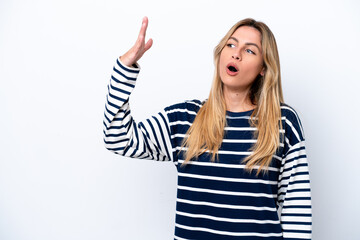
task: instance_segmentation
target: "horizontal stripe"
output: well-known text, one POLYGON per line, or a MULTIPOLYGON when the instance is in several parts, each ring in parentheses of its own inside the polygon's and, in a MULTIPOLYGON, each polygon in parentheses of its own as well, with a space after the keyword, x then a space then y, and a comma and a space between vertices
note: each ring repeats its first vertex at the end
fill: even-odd
POLYGON ((185 239, 177 236, 174 236, 174 239, 177 240, 187 240, 189 239, 185 239))
POLYGON ((239 205, 234 205, 224 204, 214 203, 202 201, 197 201, 187 200, 179 198, 177 198, 177 202, 179 202, 194 205, 200 205, 213 207, 220 208, 232 209, 241 210, 246 210, 263 211, 277 212, 276 208, 262 207, 247 206, 239 205))
POLYGON ((193 178, 211 180, 221 181, 234 182, 251 183, 255 183, 268 184, 275 185, 278 183, 275 181, 269 181, 258 179, 249 179, 233 178, 217 177, 205 175, 190 174, 182 173, 178 173, 178 176, 183 177, 193 178))
MULTIPOLYGON (((222 142, 227 143, 255 143, 258 141, 255 139, 230 139, 224 138, 222 141, 222 142)), ((171 135, 171 137, 172 139, 177 138, 184 138, 189 136, 186 134, 178 134, 180 133, 171 135)))
POLYGON ((177 113, 185 113, 193 115, 197 115, 197 113, 195 111, 191 111, 186 109, 175 108, 177 109, 173 109, 165 112, 168 114, 177 113))
MULTIPOLYGON (((243 164, 228 164, 212 162, 205 162, 191 161, 187 164, 202 166, 218 167, 223 168, 240 169, 244 169, 247 167, 243 164)), ((278 169, 273 167, 269 167, 268 169, 269 171, 273 171, 277 172, 280 170, 278 169)), ((180 159, 177 161, 181 164, 184 163, 184 160, 180 159)), ((255 165, 254 169, 258 169, 260 167, 256 166, 255 165)))
POLYGON ((170 126, 179 125, 191 125, 193 124, 187 121, 175 121, 177 122, 172 122, 171 121, 170 126))
POLYGON ((284 232, 283 234, 283 238, 285 239, 287 238, 293 240, 304 240, 308 239, 310 240, 311 238, 311 234, 309 233, 310 234, 304 233, 296 233, 284 232))
POLYGON ((247 223, 266 224, 278 224, 281 222, 277 221, 265 220, 247 219, 238 219, 224 218, 216 217, 208 215, 200 214, 193 214, 176 211, 176 214, 188 217, 195 218, 203 218, 212 220, 217 221, 229 222, 236 223, 247 223))
POLYGON ((135 69, 134 67, 130 68, 122 64, 120 60, 118 58, 116 62, 117 64, 117 65, 127 72, 132 73, 136 73, 136 74, 140 72, 140 69, 138 68, 135 69))
MULTIPOLYGON (((232 155, 245 155, 247 156, 252 154, 252 152, 244 152, 232 151, 220 150, 218 151, 219 155, 223 154, 232 155)), ((178 146, 174 149, 180 151, 187 151, 188 149, 189 148, 178 146)), ((208 151, 204 151, 207 153, 211 153, 214 151, 212 151, 206 150, 208 151)))
POLYGON ((225 130, 228 131, 255 131, 258 129, 254 127, 225 127, 225 130))
POLYGON ((184 186, 180 186, 179 184, 178 189, 196 192, 203 192, 215 194, 229 195, 238 196, 260 197, 270 198, 274 198, 277 196, 274 194, 258 193, 242 192, 238 192, 226 191, 216 190, 201 188, 196 188, 184 186))
POLYGON ((302 222, 311 223, 312 219, 311 217, 307 217, 295 216, 282 216, 281 221, 284 222, 302 222))
POLYGON ((264 233, 246 232, 232 232, 215 230, 207 228, 197 227, 191 227, 178 224, 175 224, 176 227, 181 228, 188 230, 197 231, 203 231, 221 235, 236 236, 249 236, 270 237, 282 236, 282 233, 264 233))

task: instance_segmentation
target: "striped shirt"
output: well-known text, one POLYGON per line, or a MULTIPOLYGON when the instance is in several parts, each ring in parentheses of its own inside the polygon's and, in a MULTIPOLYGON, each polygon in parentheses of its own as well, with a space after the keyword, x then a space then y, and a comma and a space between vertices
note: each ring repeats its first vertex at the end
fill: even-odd
POLYGON ((256 171, 250 172, 246 170, 242 159, 251 154, 250 147, 257 141, 253 133, 257 130, 248 123, 252 111, 242 112, 226 112, 227 124, 223 141, 219 151, 219 157, 216 162, 211 162, 209 154, 201 154, 197 161, 192 161, 185 166, 180 165, 184 162, 183 153, 187 149, 182 149, 181 145, 187 131, 193 122, 203 102, 196 100, 187 101, 169 106, 157 114, 141 122, 135 122, 130 113, 129 98, 141 68, 137 65, 130 68, 124 65, 117 59, 109 84, 104 116, 104 142, 107 149, 123 156, 142 159, 149 159, 159 161, 172 161, 177 168, 178 176, 175 231, 174 239, 181 240, 185 239, 204 240, 250 240, 311 239, 312 220, 311 207, 310 184, 303 129, 299 118, 295 110, 286 104, 281 104, 283 130, 279 133, 284 141, 273 157, 268 172, 256 175, 256 171))

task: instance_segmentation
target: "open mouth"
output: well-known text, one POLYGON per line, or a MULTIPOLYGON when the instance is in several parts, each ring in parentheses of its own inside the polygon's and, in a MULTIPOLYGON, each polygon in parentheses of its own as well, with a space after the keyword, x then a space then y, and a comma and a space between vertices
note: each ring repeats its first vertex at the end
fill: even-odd
POLYGON ((227 65, 227 73, 232 76, 233 76, 237 75, 238 71, 239 71, 236 65, 232 63, 231 63, 227 65))
POLYGON ((238 70, 233 66, 228 66, 228 69, 232 72, 237 72, 238 70))

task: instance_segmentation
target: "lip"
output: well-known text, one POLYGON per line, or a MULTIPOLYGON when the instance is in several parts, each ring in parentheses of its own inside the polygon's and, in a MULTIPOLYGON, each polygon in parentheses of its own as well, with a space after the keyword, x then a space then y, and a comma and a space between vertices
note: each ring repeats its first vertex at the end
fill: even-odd
POLYGON ((239 70, 236 64, 234 63, 229 63, 226 67, 226 71, 228 75, 232 76, 236 76, 239 72, 239 70), (233 67, 238 71, 234 72, 230 71, 229 68, 230 67, 233 67))

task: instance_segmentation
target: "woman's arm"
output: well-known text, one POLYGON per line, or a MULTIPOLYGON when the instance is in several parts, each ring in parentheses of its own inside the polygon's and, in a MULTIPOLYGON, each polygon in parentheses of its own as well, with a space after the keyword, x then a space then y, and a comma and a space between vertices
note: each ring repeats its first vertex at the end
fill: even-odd
POLYGON ((312 233, 312 218, 311 197, 308 161, 306 154, 305 143, 302 126, 297 114, 291 107, 283 107, 288 109, 284 111, 287 112, 284 125, 285 131, 285 148, 286 152, 283 157, 282 164, 280 171, 279 181, 278 198, 279 208, 284 240, 297 239, 311 239, 312 233))
POLYGON ((167 114, 163 111, 152 117, 141 122, 136 123, 130 113, 129 101, 129 97, 135 85, 136 80, 140 70, 140 66, 136 63, 141 57, 152 45, 152 39, 145 44, 144 40, 147 26, 147 18, 144 18, 140 33, 137 41, 134 46, 124 55, 116 61, 108 88, 108 92, 105 105, 103 137, 104 137, 105 147, 109 150, 121 155, 129 157, 167 161, 165 160, 172 160, 172 150, 169 124, 167 114))

